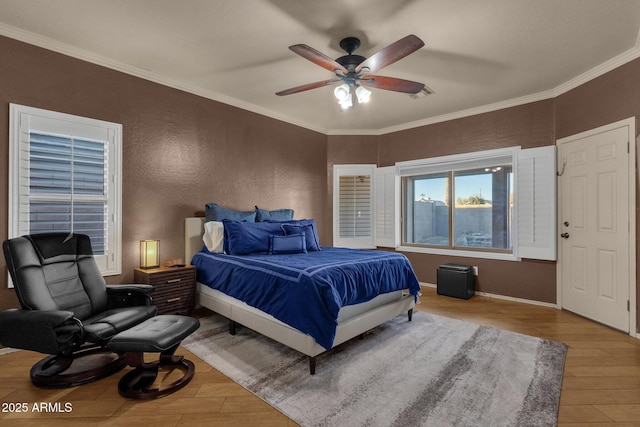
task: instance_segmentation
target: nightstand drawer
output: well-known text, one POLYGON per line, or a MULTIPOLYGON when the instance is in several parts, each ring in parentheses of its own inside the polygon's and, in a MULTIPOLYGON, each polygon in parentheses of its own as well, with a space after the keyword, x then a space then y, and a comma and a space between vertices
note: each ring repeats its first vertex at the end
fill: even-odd
POLYGON ((194 277, 194 269, 190 269, 185 271, 171 271, 153 274, 150 275, 148 284, 155 285, 171 285, 180 284, 185 282, 190 283, 195 280, 194 277))
POLYGON ((157 307, 160 314, 165 314, 169 312, 187 311, 193 309, 195 302, 193 289, 190 287, 179 287, 177 288, 173 286, 156 286, 156 288, 152 294, 153 304, 157 307))
POLYGON ((189 313, 195 306, 195 269, 192 265, 183 267, 164 267, 149 269, 136 268, 134 271, 134 282, 139 283, 148 284, 154 286, 154 290, 151 295, 153 299, 153 303, 158 309, 158 314, 181 313, 189 313))

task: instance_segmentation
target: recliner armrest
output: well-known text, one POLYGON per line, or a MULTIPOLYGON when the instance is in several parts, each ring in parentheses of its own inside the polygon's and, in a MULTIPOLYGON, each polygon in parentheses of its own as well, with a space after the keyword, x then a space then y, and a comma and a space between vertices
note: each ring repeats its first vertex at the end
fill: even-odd
POLYGON ((108 293, 131 292, 139 292, 149 294, 154 290, 154 285, 138 284, 125 284, 123 285, 106 285, 107 291, 108 293))
POLYGON ((137 284, 128 284, 124 285, 107 285, 108 308, 112 308, 127 307, 143 305, 152 305, 152 300, 151 293, 154 289, 153 285, 137 284))
POLYGON ((84 332, 82 323, 74 317, 74 312, 60 310, 42 311, 11 309, 0 312, 0 344, 9 347, 39 352, 53 355, 60 354, 69 354, 82 343, 84 332))

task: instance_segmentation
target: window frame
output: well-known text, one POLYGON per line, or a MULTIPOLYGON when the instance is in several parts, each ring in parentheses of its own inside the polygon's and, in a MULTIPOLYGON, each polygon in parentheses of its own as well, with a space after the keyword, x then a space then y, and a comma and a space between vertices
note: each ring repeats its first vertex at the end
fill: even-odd
MULTIPOLYGON (((396 163, 396 174, 401 177, 401 203, 400 214, 402 223, 399 250, 409 252, 425 253, 442 255, 505 260, 519 260, 517 253, 517 204, 514 200, 513 219, 510 232, 514 243, 511 250, 472 248, 461 246, 455 246, 454 226, 453 222, 455 214, 454 207, 450 207, 449 234, 450 244, 446 247, 441 247, 429 245, 413 244, 405 242, 405 229, 407 225, 406 214, 406 193, 405 182, 408 177, 416 177, 448 173, 449 179, 453 181, 453 172, 478 169, 508 163, 512 166, 514 199, 517 199, 516 191, 517 187, 517 156, 520 146, 506 148, 424 159, 396 163)), ((454 182, 450 183, 451 193, 450 197, 454 197, 454 182)), ((451 203, 456 203, 454 198, 451 203)))
MULTIPOLYGON (((108 241, 106 255, 94 257, 103 276, 116 275, 121 274, 122 268, 122 125, 115 123, 10 103, 9 172, 9 187, 8 238, 14 238, 24 234, 24 225, 21 232, 20 222, 24 224, 30 222, 25 217, 25 213, 20 211, 20 203, 30 203, 23 198, 30 196, 20 189, 28 185, 28 177, 24 177, 20 170, 28 169, 29 135, 31 130, 45 133, 62 135, 74 138, 100 139, 109 145, 106 177, 107 183, 107 208, 106 217, 107 221, 105 237, 108 241)), ((83 197, 73 196, 69 197, 82 203, 83 197)))
MULTIPOLYGON (((447 244, 414 243, 406 241, 406 236, 412 232, 406 228, 413 226, 412 222, 407 220, 407 216, 403 216, 403 223, 406 227, 402 229, 402 246, 425 247, 440 249, 449 249, 482 252, 490 252, 511 254, 514 250, 514 239, 515 231, 513 226, 514 214, 514 206, 507 206, 508 216, 505 240, 511 242, 511 246, 507 248, 502 248, 483 246, 462 245, 458 243, 458 235, 460 231, 458 218, 460 212, 466 209, 459 207, 457 191, 457 178, 467 175, 471 172, 485 172, 483 173, 473 173, 473 175, 488 175, 489 172, 482 171, 487 168, 475 169, 460 169, 426 175, 410 176, 403 177, 402 184, 402 215, 411 215, 413 207, 409 205, 409 197, 415 201, 415 188, 416 182, 421 180, 442 178, 448 180, 443 190, 449 192, 444 198, 450 202, 444 205, 447 209, 447 244)), ((506 176, 507 189, 514 193, 512 164, 503 163, 492 167, 499 166, 511 176, 511 181, 506 176)), ((495 203, 492 208, 492 224, 494 220, 495 203)))

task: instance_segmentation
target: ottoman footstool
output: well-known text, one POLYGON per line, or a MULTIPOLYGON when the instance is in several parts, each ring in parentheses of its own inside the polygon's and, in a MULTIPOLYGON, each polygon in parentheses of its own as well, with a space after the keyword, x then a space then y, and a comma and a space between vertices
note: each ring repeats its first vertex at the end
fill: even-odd
POLYGON ((124 353, 125 359, 128 365, 135 368, 122 377, 118 386, 120 394, 125 397, 137 399, 150 399, 174 392, 180 389, 190 382, 195 372, 195 368, 192 362, 174 354, 183 339, 199 328, 200 324, 198 320, 192 317, 175 315, 160 315, 149 319, 134 327, 120 333, 111 339, 107 346, 111 351, 124 353), (184 372, 183 376, 172 383, 161 388, 150 388, 153 384, 161 367, 180 369, 184 372), (144 362, 144 352, 151 352, 160 353, 159 360, 151 362, 144 362))

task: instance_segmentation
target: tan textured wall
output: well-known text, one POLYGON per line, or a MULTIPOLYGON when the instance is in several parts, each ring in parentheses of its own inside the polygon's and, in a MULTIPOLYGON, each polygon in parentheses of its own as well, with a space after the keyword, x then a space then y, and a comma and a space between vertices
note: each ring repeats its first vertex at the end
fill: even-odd
MULTIPOLYGON (((162 258, 183 257, 183 217, 203 214, 205 202, 216 202, 229 208, 250 209, 255 205, 268 209, 289 207, 295 209, 297 218, 314 218, 321 224, 326 224, 326 136, 318 133, 55 53, 0 36, 0 124, 0 240, 6 239, 8 217, 8 126, 9 102, 115 122, 123 124, 123 275, 106 278, 109 283, 121 283, 133 280, 133 269, 139 263, 138 240, 146 238, 160 238, 162 258)), ((6 288, 7 271, 4 258, 0 256, 0 309, 17 306, 14 290, 6 288)), ((332 231, 319 226, 321 244, 326 244, 332 231)))
MULTIPOLYGON (((556 140, 631 117, 640 118, 640 65, 640 59, 636 59, 557 97, 556 102, 556 140)), ((636 122, 636 132, 640 133, 640 128, 636 122)))
MULTIPOLYGON (((379 147, 380 164, 385 167, 399 161, 433 157, 514 146, 529 148, 554 144, 554 104, 552 100, 548 100, 506 109, 380 136, 379 147)), ((413 253, 406 253, 413 265, 420 281, 436 284, 436 272, 439 265, 450 262, 478 266, 477 290, 484 292, 552 303, 556 300, 555 263, 524 260, 522 262, 504 261, 413 253)))

